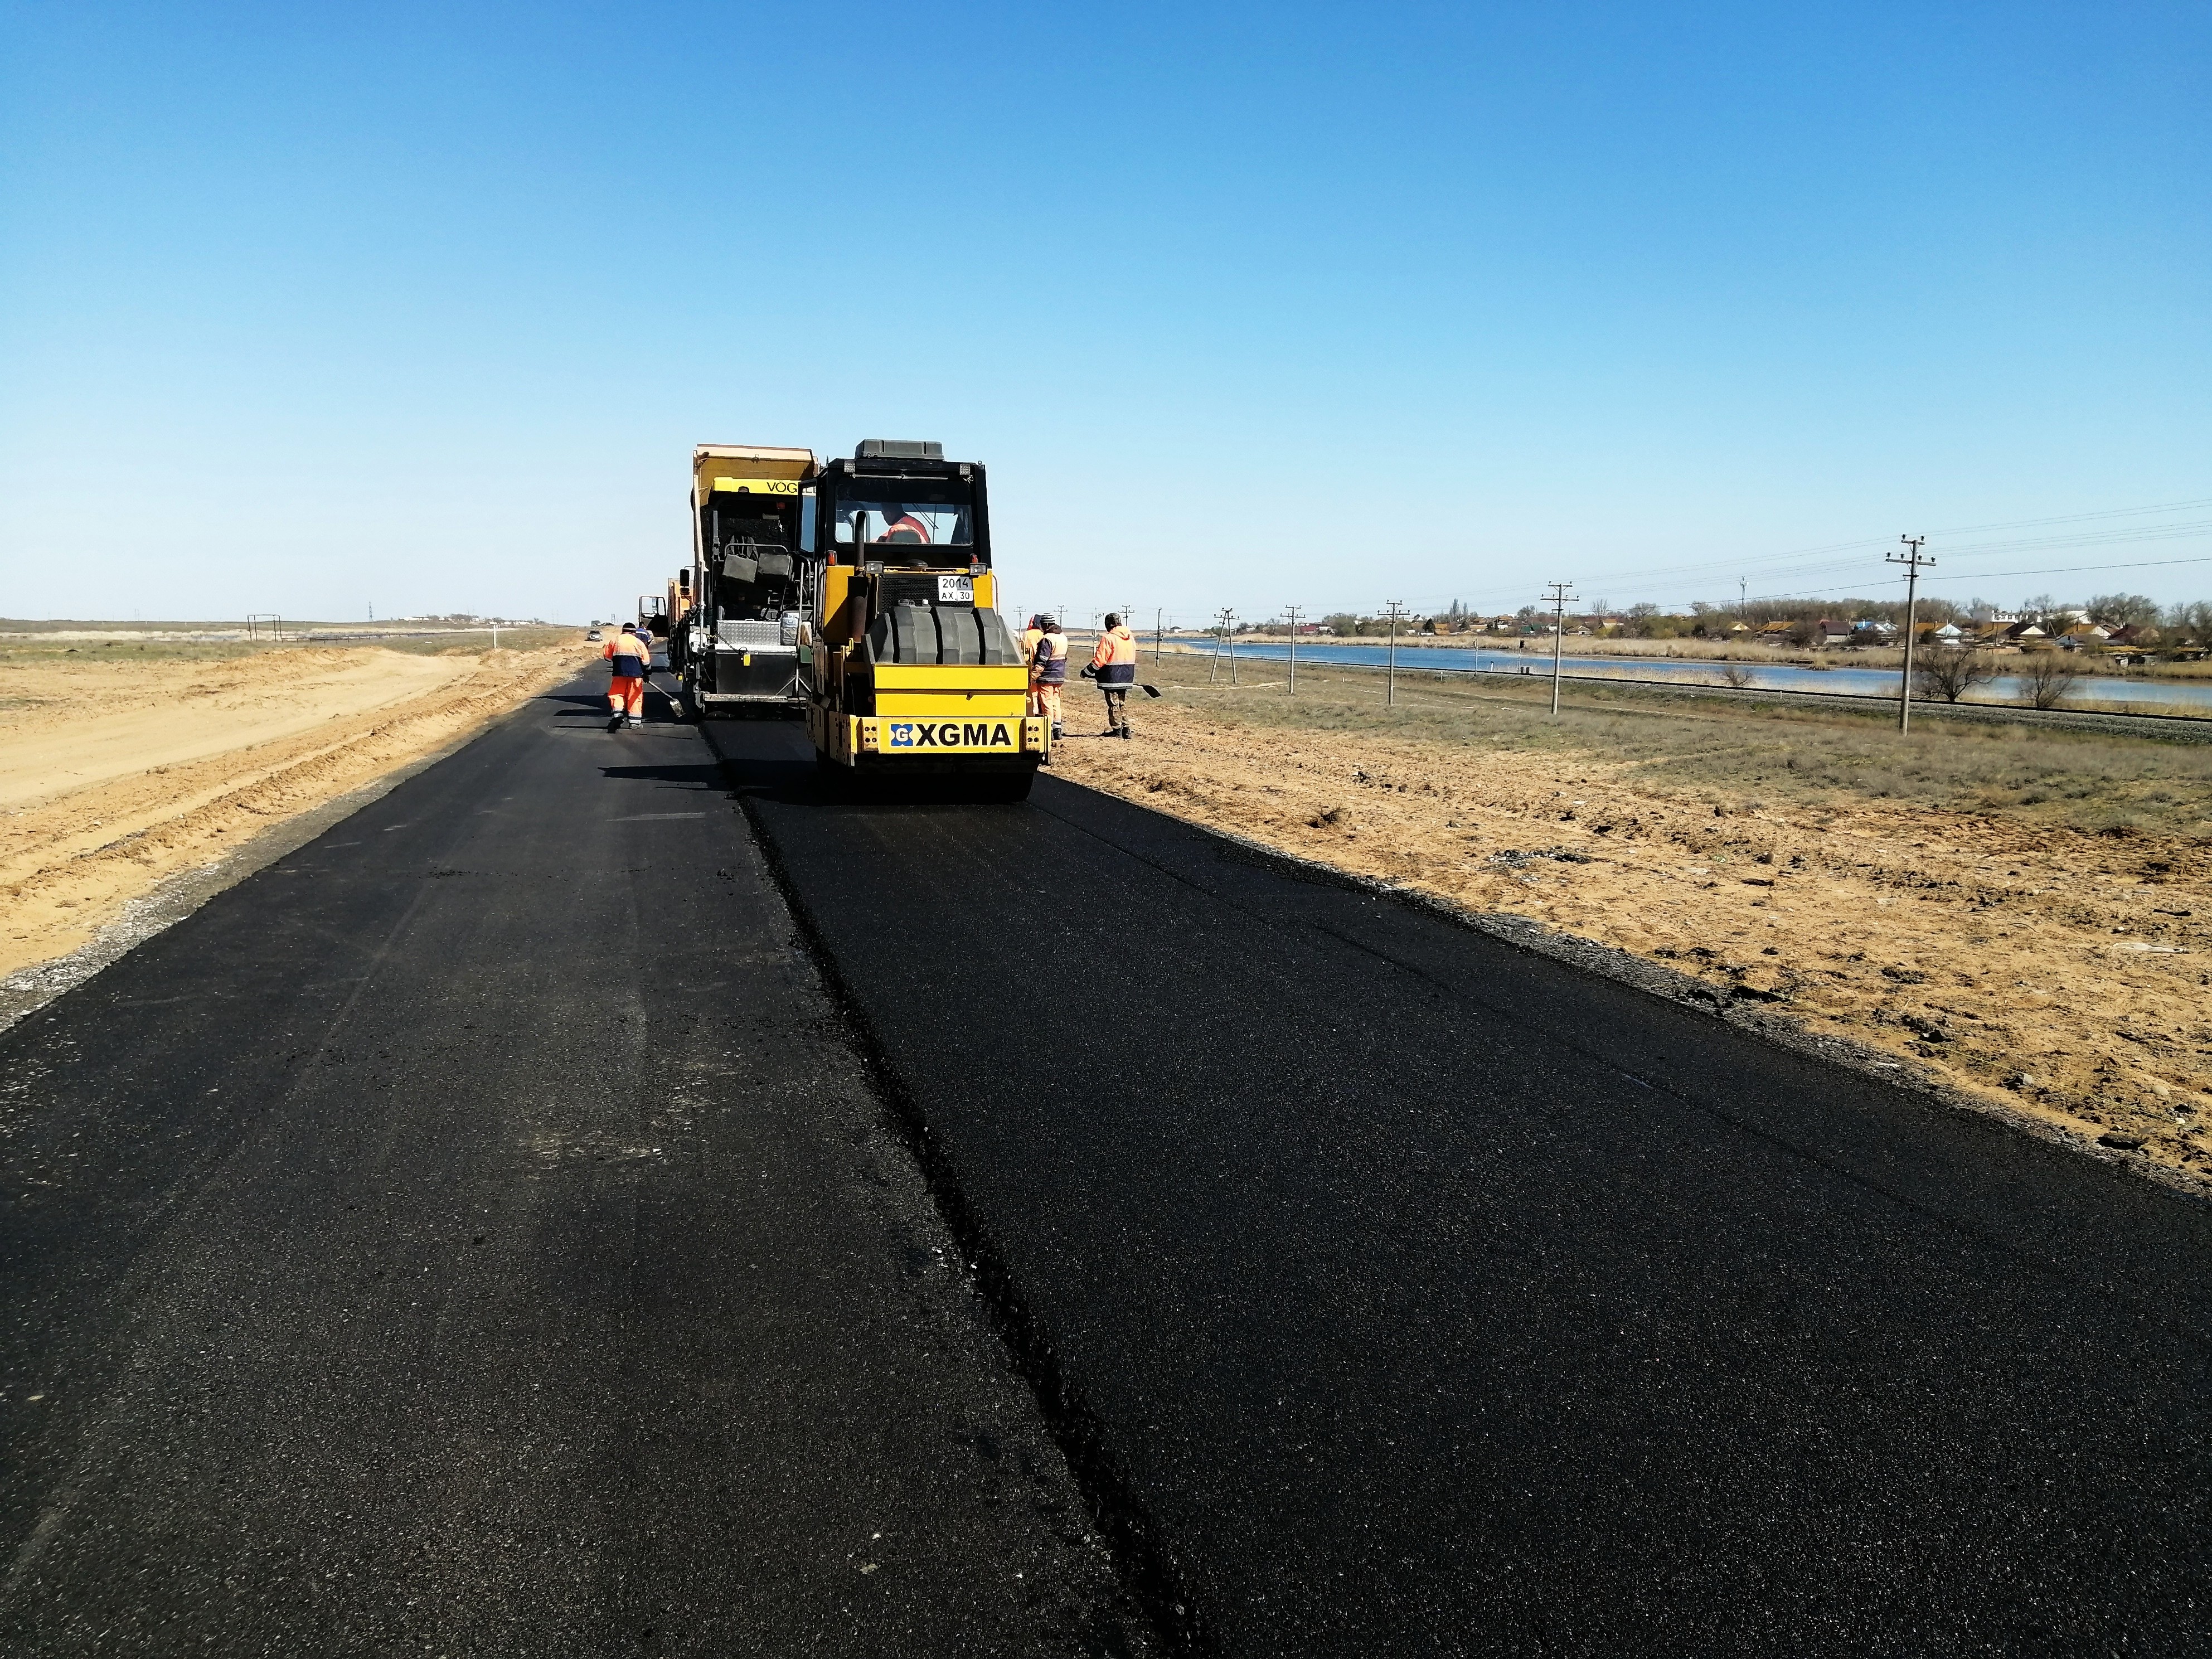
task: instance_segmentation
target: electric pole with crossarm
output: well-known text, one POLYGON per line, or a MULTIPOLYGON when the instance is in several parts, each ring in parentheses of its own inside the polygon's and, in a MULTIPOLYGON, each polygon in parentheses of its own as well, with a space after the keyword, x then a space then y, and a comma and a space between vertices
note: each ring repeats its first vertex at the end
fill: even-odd
POLYGON ((1286 605, 1285 611, 1289 623, 1290 641, 1287 685, 1288 695, 1295 696, 1296 651, 1301 607, 1286 605))
POLYGON ((1564 624, 1564 605, 1571 600, 1578 600, 1578 597, 1569 591, 1571 582, 1555 581, 1547 584, 1550 591, 1545 597, 1546 602, 1553 604, 1555 611, 1554 645, 1554 660, 1551 705, 1551 714, 1554 718, 1559 714, 1564 624))
POLYGON ((1907 567, 1908 607, 1900 689, 1899 733, 1908 733, 1911 683, 1917 623, 1917 580, 1922 568, 1932 568, 1936 561, 1920 551, 1927 539, 1925 536, 1900 535, 1899 541, 1905 545, 1905 552, 1887 554, 1885 561, 1907 567))

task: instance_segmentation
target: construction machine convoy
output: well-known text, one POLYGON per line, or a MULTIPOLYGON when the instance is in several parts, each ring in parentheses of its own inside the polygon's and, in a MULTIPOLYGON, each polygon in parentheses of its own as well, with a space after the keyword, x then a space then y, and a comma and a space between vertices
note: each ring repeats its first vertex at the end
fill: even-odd
POLYGON ((824 775, 834 781, 922 783, 971 799, 1022 799, 1050 749, 1048 722, 1027 711, 1027 664, 996 608, 984 466, 945 459, 939 443, 872 440, 849 458, 818 462, 810 450, 701 446, 694 452, 694 564, 669 586, 670 665, 700 717, 761 708, 799 708, 824 775))

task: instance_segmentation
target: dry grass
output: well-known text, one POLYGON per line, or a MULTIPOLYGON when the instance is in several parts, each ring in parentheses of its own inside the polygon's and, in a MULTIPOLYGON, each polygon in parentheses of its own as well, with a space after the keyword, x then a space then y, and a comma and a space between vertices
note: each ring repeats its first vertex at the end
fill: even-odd
POLYGON ((1240 689, 1207 688, 1203 661, 1146 659, 1144 674, 1245 725, 1289 730, 1389 733, 1471 750, 1588 756, 1624 766, 1635 786, 1692 794, 1706 804, 1818 806, 1873 799, 2099 833, 2114 829, 2197 835, 2212 833, 2212 744, 2171 743, 2011 726, 1928 723, 1900 740, 1887 705, 1863 711, 1640 696, 1632 689, 1572 684, 1559 720, 1548 717, 1545 690, 1401 675, 1397 708, 1383 708, 1384 687, 1373 674, 1300 668, 1297 697, 1285 696, 1280 662, 1243 665, 1240 689))

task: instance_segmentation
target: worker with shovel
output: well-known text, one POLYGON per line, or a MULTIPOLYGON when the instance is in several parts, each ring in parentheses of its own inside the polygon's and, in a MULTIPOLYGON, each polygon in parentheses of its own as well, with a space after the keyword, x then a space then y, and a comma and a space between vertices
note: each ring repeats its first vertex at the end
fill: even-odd
POLYGON ((652 647, 649 638, 641 638, 635 623, 623 623, 621 634, 605 645, 602 656, 610 662, 612 675, 608 693, 611 712, 609 732, 641 725, 644 691, 652 665, 652 647))
POLYGON ((1103 736, 1130 739, 1133 736, 1127 709, 1127 699, 1135 682, 1137 655, 1133 634, 1123 625, 1118 614, 1108 614, 1091 663, 1083 672, 1099 685, 1105 700, 1109 726, 1103 736))

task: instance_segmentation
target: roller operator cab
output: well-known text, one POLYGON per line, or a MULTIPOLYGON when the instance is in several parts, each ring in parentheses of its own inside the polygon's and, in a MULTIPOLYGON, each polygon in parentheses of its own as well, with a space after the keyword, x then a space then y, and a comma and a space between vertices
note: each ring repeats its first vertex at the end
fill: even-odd
POLYGON ((868 441, 849 459, 828 461, 814 477, 818 580, 799 666, 809 732, 823 766, 838 775, 940 781, 972 797, 1022 799, 1050 744, 1047 722, 1027 714, 1027 671, 1018 643, 996 611, 984 467, 977 463, 946 461, 938 443, 868 441))
POLYGON ((799 645, 802 620, 812 604, 814 562, 803 550, 811 544, 817 461, 811 449, 701 444, 695 450, 692 493, 694 561, 682 593, 680 632, 672 635, 669 657, 691 707, 703 717, 753 708, 795 708, 799 703, 799 645))

